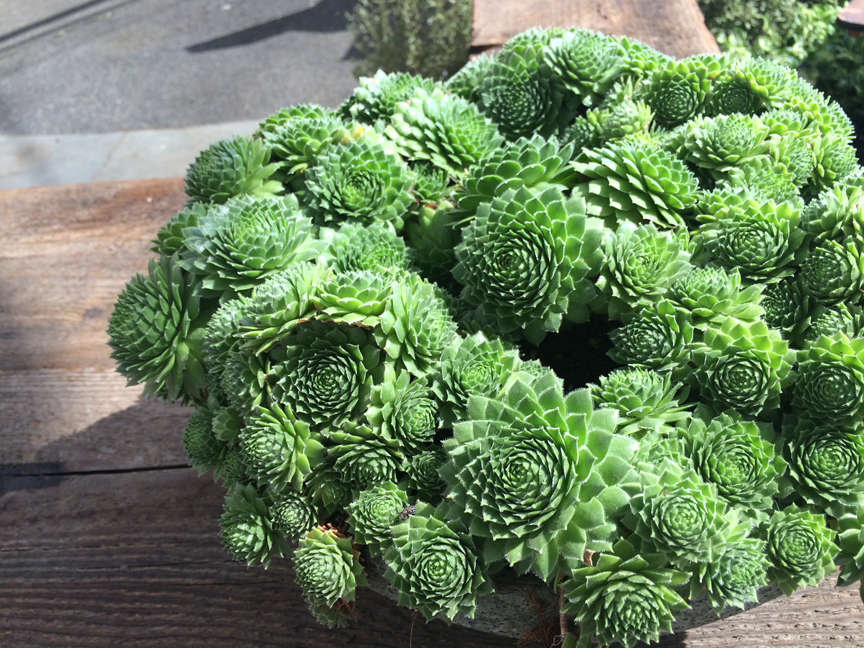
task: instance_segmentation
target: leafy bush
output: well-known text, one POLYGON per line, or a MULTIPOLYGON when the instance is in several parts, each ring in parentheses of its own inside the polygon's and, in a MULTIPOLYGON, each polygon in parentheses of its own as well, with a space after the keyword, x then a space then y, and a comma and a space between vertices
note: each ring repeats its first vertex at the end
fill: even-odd
POLYGON ((471 40, 473 17, 473 4, 471 0, 358 0, 353 11, 349 16, 349 27, 354 36, 355 45, 364 59, 354 68, 357 75, 371 74, 380 69, 389 72, 408 72, 434 78, 442 78, 453 74, 467 61, 471 40))
POLYGON ((263 121, 254 136, 218 142, 190 165, 187 181, 190 203, 157 233, 149 272, 133 278, 119 297, 107 331, 121 373, 151 394, 196 405, 183 439, 192 466, 221 480, 228 491, 219 529, 227 551, 236 560, 263 565, 293 549, 297 577, 316 619, 331 626, 345 625, 367 571, 383 571, 404 603, 428 617, 470 615, 506 573, 531 574, 562 591, 562 611, 581 626, 581 646, 656 640, 690 599, 705 598, 717 609, 750 605, 769 581, 788 591, 816 583, 840 564, 844 583, 864 574, 864 310, 864 174, 849 143, 853 128, 840 107, 783 66, 763 59, 705 55, 675 61, 635 41, 575 30, 525 31, 494 56, 477 59, 445 83, 398 73, 368 77, 338 111, 314 106, 288 107, 263 121))

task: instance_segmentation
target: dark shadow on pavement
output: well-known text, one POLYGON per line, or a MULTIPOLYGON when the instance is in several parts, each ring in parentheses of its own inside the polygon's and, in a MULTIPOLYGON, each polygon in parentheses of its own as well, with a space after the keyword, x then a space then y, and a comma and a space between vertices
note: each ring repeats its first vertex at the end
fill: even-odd
POLYGON ((295 13, 187 47, 186 52, 199 53, 228 48, 248 45, 292 31, 321 32, 334 32, 347 30, 347 14, 351 12, 356 0, 321 0, 315 6, 295 13))

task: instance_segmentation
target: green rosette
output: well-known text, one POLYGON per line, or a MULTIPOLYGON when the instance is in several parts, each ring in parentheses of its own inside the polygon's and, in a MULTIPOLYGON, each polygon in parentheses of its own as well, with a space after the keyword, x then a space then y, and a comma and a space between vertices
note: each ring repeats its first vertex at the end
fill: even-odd
POLYGON ((315 258, 320 252, 320 246, 314 234, 311 222, 300 210, 296 197, 291 196, 284 198, 260 199, 239 198, 230 200, 223 206, 211 208, 196 226, 184 230, 184 244, 188 250, 182 260, 186 268, 202 276, 202 289, 209 295, 217 296, 229 289, 237 293, 247 292, 275 273, 297 263, 315 258))
POLYGON ((495 57, 487 53, 482 53, 471 59, 445 82, 446 88, 451 92, 473 103, 477 103, 480 98, 480 90, 482 82, 495 62, 495 57))
POLYGON ((858 424, 864 411, 864 338, 849 338, 841 331, 830 337, 821 337, 798 352, 798 372, 794 388, 793 404, 808 416, 822 422, 858 424))
POLYGON ((249 473, 278 493, 291 488, 300 489, 306 476, 311 472, 311 467, 323 459, 324 447, 310 432, 309 425, 296 419, 290 409, 283 409, 275 402, 265 408, 260 406, 247 420, 239 436, 239 446, 249 473))
POLYGON ((311 318, 315 313, 315 306, 312 299, 329 275, 327 268, 319 264, 301 263, 275 274, 254 289, 248 301, 237 307, 240 311, 239 324, 239 336, 244 340, 244 346, 252 349, 259 354, 266 351, 287 337, 297 325, 311 318))
POLYGON ((574 194, 584 196, 589 214, 603 218, 608 226, 614 228, 620 221, 627 220, 637 224, 647 222, 662 228, 677 228, 682 226, 695 207, 699 188, 697 179, 682 161, 648 139, 632 137, 606 143, 603 147, 586 149, 572 164, 582 181, 574 187, 574 194))
POLYGON ((543 62, 544 53, 550 49, 529 44, 511 43, 484 69, 485 74, 479 83, 477 103, 481 110, 496 124, 503 135, 511 140, 536 134, 546 137, 557 134, 576 114, 576 104, 554 69, 549 69, 543 62))
MULTIPOLYGON (((398 104, 411 98, 417 89, 422 89, 430 93, 439 85, 436 81, 416 75, 402 72, 386 72, 379 70, 371 77, 360 77, 352 95, 340 106, 340 113, 346 117, 372 126, 381 121, 388 121, 396 110, 398 104)), ((452 77, 447 85, 452 85, 452 77)))
POLYGON ((694 329, 687 314, 677 309, 671 301, 663 300, 653 306, 640 309, 622 325, 608 333, 612 346, 608 354, 611 359, 618 363, 661 370, 679 368, 685 365, 689 358, 694 335, 694 329))
POLYGON ((842 243, 832 240, 822 240, 808 252, 803 260, 799 274, 802 286, 806 293, 816 301, 823 304, 832 305, 842 301, 860 301, 862 290, 864 286, 864 256, 862 250, 864 243, 856 238, 850 238, 842 243))
POLYGON ((390 543, 391 529, 400 519, 400 515, 407 506, 408 501, 406 493, 393 483, 386 481, 361 491, 346 508, 348 515, 348 523, 356 543, 378 547, 390 543))
POLYGON ((656 551, 663 554, 667 560, 683 569, 687 569, 692 563, 704 563, 714 561, 730 538, 738 522, 738 511, 719 498, 716 484, 703 481, 693 470, 677 471, 648 471, 642 470, 642 490, 630 500, 631 514, 624 523, 631 527, 643 550, 656 551))
POLYGON ((189 419, 184 432, 183 443, 186 454, 190 464, 200 475, 215 469, 222 465, 227 448, 213 433, 212 414, 210 410, 198 407, 189 419))
POLYGON ((703 332, 703 343, 694 346, 693 356, 696 367, 693 377, 694 384, 698 385, 701 400, 718 412, 734 410, 743 416, 754 416, 777 409, 781 392, 790 381, 794 353, 778 331, 770 328, 762 321, 748 323, 729 318, 716 327, 710 327, 703 332))
POLYGON ((439 400, 426 379, 413 379, 407 371, 396 372, 391 365, 387 365, 381 381, 372 386, 370 405, 366 413, 366 417, 372 427, 379 431, 382 436, 398 440, 404 453, 409 456, 418 453, 434 440, 437 431, 442 424, 439 400))
POLYGON ((736 270, 729 271, 717 266, 691 267, 669 286, 666 298, 689 315, 694 327, 703 330, 710 326, 719 324, 722 320, 729 317, 744 321, 753 322, 761 318, 764 312, 761 303, 763 299, 763 287, 759 285, 742 285, 740 273, 736 270))
POLYGON ((849 339, 860 337, 864 327, 864 310, 857 304, 838 303, 832 306, 817 305, 810 314, 808 321, 809 326, 803 331, 801 346, 814 342, 823 336, 832 337, 839 333, 845 334, 849 339))
POLYGON ((302 537, 316 525, 318 516, 315 507, 308 497, 295 491, 288 490, 279 494, 270 508, 270 515, 274 530, 292 542, 298 540, 302 537))
POLYGON ((317 311, 316 318, 320 320, 371 328, 377 325, 387 306, 392 290, 392 278, 387 271, 356 270, 332 274, 325 280, 311 297, 311 302, 317 311))
POLYGON ((343 536, 336 530, 322 527, 318 527, 309 531, 301 540, 294 554, 295 579, 307 599, 312 603, 331 607, 339 600, 354 601, 357 586, 366 585, 366 580, 357 553, 354 549, 350 539, 343 536))
POLYGON ((791 505, 782 510, 774 512, 764 529, 767 545, 767 552, 771 565, 768 572, 771 581, 776 582, 785 594, 790 594, 800 587, 818 585, 820 581, 835 570, 834 558, 840 550, 834 543, 835 532, 826 525, 825 516, 791 505))
POLYGON ((540 192, 551 186, 557 186, 563 191, 572 187, 575 181, 575 173, 569 163, 574 153, 574 144, 563 143, 554 137, 545 138, 535 134, 532 138, 523 137, 493 151, 469 169, 467 174, 455 191, 454 199, 458 205, 458 213, 467 217, 475 216, 480 204, 501 196, 509 189, 515 190, 524 187, 540 192))
POLYGON ((688 121, 699 114, 711 86, 709 69, 700 63, 698 56, 679 61, 670 60, 664 67, 654 72, 649 80, 645 95, 646 100, 654 112, 656 123, 664 128, 670 129, 688 121))
POLYGON ((658 230, 654 225, 649 224, 638 226, 624 220, 613 235, 608 236, 605 241, 605 264, 596 283, 607 304, 610 319, 621 319, 625 313, 654 303, 665 294, 670 285, 690 269, 689 254, 672 232, 658 230))
POLYGON ((271 147, 271 157, 283 163, 280 173, 284 173, 288 184, 298 190, 302 190, 304 173, 317 158, 320 153, 330 145, 350 140, 363 131, 356 126, 344 123, 341 118, 330 109, 315 104, 299 104, 288 108, 283 108, 260 123, 255 135, 271 147))
POLYGON ((153 240, 153 245, 150 250, 164 256, 170 256, 178 252, 178 256, 186 251, 183 231, 187 228, 197 226, 198 222, 206 216, 210 205, 196 202, 188 205, 174 216, 160 228, 153 240))
POLYGON ((368 426, 356 424, 346 420, 340 431, 330 433, 327 452, 334 469, 345 483, 356 489, 363 489, 387 481, 396 482, 397 472, 404 468, 404 458, 397 441, 380 436, 368 426))
POLYGON ((735 607, 745 609, 748 603, 757 603, 759 589, 768 584, 767 572, 769 565, 765 542, 757 538, 741 538, 728 543, 713 561, 697 565, 691 583, 691 598, 701 595, 705 596, 719 615, 724 607, 735 607))
POLYGON ((638 480, 630 462, 638 443, 615 433, 617 414, 611 409, 593 409, 589 390, 578 390, 565 397, 553 373, 545 373, 535 377, 517 371, 496 399, 474 396, 469 400, 468 419, 454 424, 454 437, 442 443, 450 458, 440 471, 448 489, 444 496, 449 518, 463 520, 472 535, 486 539, 482 554, 487 565, 504 560, 521 573, 531 571, 547 581, 560 569, 580 565, 585 549, 607 550, 616 528, 615 522, 626 506, 638 480))
POLYGON ((421 279, 416 275, 405 274, 394 283, 392 295, 387 307, 381 316, 379 325, 374 332, 375 339, 385 356, 397 369, 406 371, 417 378, 432 372, 443 351, 453 340, 456 334, 456 324, 451 314, 447 295, 437 286, 421 279))
POLYGON ((440 361, 440 368, 432 387, 444 407, 445 420, 451 421, 465 418, 469 399, 473 395, 493 397, 499 392, 505 381, 518 365, 519 360, 517 351, 509 348, 497 339, 487 339, 483 333, 479 332, 450 344, 443 352, 440 361))
POLYGON ((315 466, 305 482, 303 490, 309 496, 313 503, 321 509, 324 514, 331 515, 348 504, 353 498, 352 486, 345 480, 344 476, 333 465, 333 456, 326 455, 324 460, 315 466))
POLYGON ((746 159, 767 151, 768 146, 764 144, 764 132, 755 118, 739 114, 697 119, 688 122, 684 128, 683 156, 686 161, 705 170, 713 176, 720 177, 746 159))
POLYGON ((597 105, 620 74, 624 72, 627 61, 627 55, 623 46, 616 38, 590 30, 577 28, 568 30, 558 37, 553 39, 543 53, 545 65, 567 90, 586 106, 597 105))
POLYGON ((240 196, 266 197, 278 195, 283 191, 282 183, 270 178, 282 167, 279 162, 270 163, 270 148, 262 141, 238 136, 219 141, 200 153, 188 168, 185 180, 185 190, 191 201, 209 203, 223 203, 231 197, 240 196))
POLYGON ((144 383, 146 394, 161 396, 171 401, 179 398, 203 401, 205 384, 204 370, 202 365, 203 327, 210 313, 201 309, 199 283, 185 274, 173 257, 163 257, 156 261, 150 261, 148 275, 137 274, 126 285, 118 297, 109 320, 107 331, 112 352, 111 356, 117 363, 117 370, 126 378, 129 385, 144 383))
POLYGON ((802 212, 801 225, 809 235, 817 239, 831 239, 841 243, 852 237, 864 239, 864 177, 860 172, 846 178, 821 192, 809 202, 802 212))
POLYGON ((272 557, 277 556, 281 557, 288 546, 275 528, 266 502, 251 485, 241 485, 233 488, 226 497, 224 511, 219 520, 220 532, 225 549, 234 560, 245 562, 250 566, 259 564, 268 567, 272 557))
POLYGON ((727 204, 710 214, 703 214, 699 219, 703 224, 699 227, 697 240, 699 249, 695 257, 699 262, 709 261, 730 271, 738 270, 745 280, 753 283, 773 281, 792 274, 800 256, 798 252, 804 239, 804 232, 799 228, 800 210, 789 202, 776 203, 770 200, 746 199, 738 204, 727 204))
POLYGON ((809 325, 810 302, 809 298, 804 292, 796 276, 792 275, 771 283, 764 287, 760 305, 763 310, 762 318, 769 327, 779 330, 787 337, 794 339, 809 325))
POLYGON ((398 236, 391 225, 384 223, 375 223, 364 225, 349 222, 342 225, 335 233, 329 242, 327 253, 331 265, 337 270, 343 272, 365 270, 379 272, 398 268, 411 269, 411 255, 403 239, 398 236))
POLYGON ((840 549, 836 560, 841 569, 838 578, 838 585, 844 586, 860 580, 864 575, 864 506, 860 504, 853 510, 848 512, 838 518, 837 523, 837 543, 840 549))
POLYGON ((682 386, 673 383, 670 374, 640 367, 618 368, 605 376, 601 376, 598 383, 589 386, 595 406, 599 408, 610 408, 618 411, 618 433, 639 438, 648 432, 666 429, 675 426, 677 422, 688 419, 691 415, 683 401, 686 397, 686 390, 681 394, 682 386))
POLYGON ((411 456, 405 468, 408 481, 408 488, 419 496, 422 496, 431 501, 439 501, 443 492, 446 488, 446 484, 440 476, 440 468, 447 460, 447 454, 437 445, 411 456))
POLYGON ((589 279, 599 267, 601 259, 601 230, 594 227, 586 215, 584 202, 579 199, 566 199, 559 189, 552 187, 538 194, 524 188, 506 191, 502 196, 480 206, 475 216, 463 230, 463 240, 456 248, 456 264, 452 274, 463 287, 461 298, 465 304, 476 305, 474 316, 478 321, 486 322, 504 337, 523 336, 534 344, 539 343, 547 333, 557 331, 564 320, 583 321, 588 317, 586 305, 594 291, 589 279))
POLYGON ((391 223, 396 229, 401 229, 407 212, 412 200, 409 190, 413 177, 407 165, 387 145, 370 135, 364 135, 345 144, 333 145, 324 150, 305 173, 306 201, 310 207, 317 225, 330 226, 343 221, 366 224, 377 222, 391 223))
POLYGON ((295 416, 316 431, 328 434, 356 415, 365 410, 374 373, 380 362, 380 354, 365 330, 356 327, 335 325, 313 321, 298 327, 284 340, 285 346, 279 349, 279 358, 273 362, 271 379, 273 400, 293 412, 295 416))
POLYGON ((420 611, 427 620, 438 615, 451 620, 459 613, 473 617, 478 595, 492 592, 492 585, 486 575, 472 536, 467 533, 456 523, 443 521, 431 506, 418 501, 414 515, 392 527, 392 541, 384 555, 387 566, 385 576, 398 592, 400 604, 420 611))
POLYGON ((803 419, 796 422, 786 421, 784 453, 789 466, 784 493, 810 506, 812 510, 825 512, 835 518, 855 509, 859 501, 864 501, 864 435, 859 427, 820 425, 803 419))
POLYGON ((251 412, 260 405, 269 403, 271 390, 271 364, 268 357, 256 355, 241 349, 230 352, 226 358, 219 382, 222 392, 226 395, 228 403, 233 410, 241 415, 245 415, 251 412))
POLYGON ((786 472, 786 462, 775 450, 773 425, 746 420, 727 414, 722 414, 710 419, 694 416, 683 435, 692 464, 704 481, 716 485, 718 494, 730 504, 745 510, 765 511, 772 507, 779 488, 779 480, 786 472))
POLYGON ((236 351, 240 342, 239 333, 241 320, 245 313, 248 303, 245 297, 238 297, 223 302, 213 314, 205 327, 203 337, 203 355, 208 377, 221 375, 228 355, 231 351, 236 351))
POLYGON ((572 571, 562 585, 562 590, 567 602, 564 609, 579 625, 579 641, 574 645, 578 648, 588 648, 595 643, 605 646, 618 643, 626 648, 630 648, 638 642, 657 642, 661 632, 671 633, 675 612, 688 607, 687 603, 675 590, 689 580, 689 574, 669 568, 666 557, 662 554, 640 552, 626 539, 620 539, 611 552, 600 554, 595 564, 580 567, 572 571))
POLYGON ((482 114, 475 105, 460 97, 446 94, 439 89, 428 92, 419 88, 408 101, 399 103, 386 130, 387 135, 397 146, 402 156, 409 160, 427 161, 457 177, 463 175, 467 169, 501 144, 502 138, 493 122, 482 114))

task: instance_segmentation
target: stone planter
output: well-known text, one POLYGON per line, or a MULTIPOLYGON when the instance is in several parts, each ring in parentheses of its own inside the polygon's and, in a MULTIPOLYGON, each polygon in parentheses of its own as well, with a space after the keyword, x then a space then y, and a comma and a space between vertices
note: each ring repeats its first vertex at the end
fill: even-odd
MULTIPOLYGON (((510 638, 517 640, 533 628, 557 616, 557 601, 551 589, 537 578, 527 576, 514 578, 496 578, 496 593, 479 599, 474 619, 458 615, 452 622, 461 626, 510 638)), ((679 612, 673 626, 675 633, 703 625, 745 611, 727 607, 718 615, 705 598, 692 601, 690 609, 679 612)), ((383 564, 378 563, 369 570, 369 588, 394 601, 398 601, 398 594, 383 577, 383 564)), ((759 590, 759 602, 747 605, 746 610, 784 595, 776 585, 770 585, 759 590)))

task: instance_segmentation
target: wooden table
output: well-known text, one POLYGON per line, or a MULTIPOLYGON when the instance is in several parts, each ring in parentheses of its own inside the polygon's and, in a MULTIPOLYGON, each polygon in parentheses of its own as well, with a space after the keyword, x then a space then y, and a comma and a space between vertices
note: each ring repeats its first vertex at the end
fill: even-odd
MULTIPOLYGON (((306 648, 334 645, 356 648, 511 647, 515 642, 437 622, 412 624, 412 614, 371 592, 362 591, 360 621, 349 629, 326 631, 312 621, 292 580, 288 561, 277 560, 268 572, 229 562, 215 533, 223 496, 209 478, 198 478, 186 465, 181 440, 187 409, 140 399, 140 388, 126 388, 109 358, 105 329, 115 296, 132 273, 146 268, 149 242, 161 224, 184 203, 180 179, 65 186, 0 192, 0 557, 0 646, 14 648, 31 646, 192 647, 272 646, 306 648)), ((825 585, 665 640, 661 645, 712 648, 864 646, 864 611, 855 588, 838 589, 825 585)))

